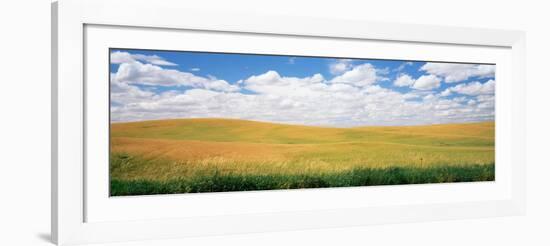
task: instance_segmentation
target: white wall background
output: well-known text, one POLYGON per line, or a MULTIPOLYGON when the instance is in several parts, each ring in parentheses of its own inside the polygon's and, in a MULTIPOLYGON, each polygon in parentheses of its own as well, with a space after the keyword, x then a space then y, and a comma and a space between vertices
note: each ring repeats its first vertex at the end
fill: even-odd
MULTIPOLYGON (((394 0, 372 1, 359 0, 303 1, 291 0, 247 1, 243 0, 219 1, 202 0, 194 5, 223 10, 235 10, 262 13, 401 22, 526 30, 527 34, 528 148, 528 192, 527 216, 378 226, 366 227, 240 235, 162 241, 163 245, 389 245, 407 244, 412 245, 549 245, 550 211, 550 162, 549 143, 550 87, 549 70, 550 18, 545 1, 530 1, 526 0, 504 1, 457 0, 451 1, 429 0, 394 0)), ((50 19, 50 0, 13 0, 2 2, 0 9, 0 116, 0 241, 0 245, 49 245, 50 215, 50 19)), ((160 245, 159 241, 116 244, 112 245, 160 245)))

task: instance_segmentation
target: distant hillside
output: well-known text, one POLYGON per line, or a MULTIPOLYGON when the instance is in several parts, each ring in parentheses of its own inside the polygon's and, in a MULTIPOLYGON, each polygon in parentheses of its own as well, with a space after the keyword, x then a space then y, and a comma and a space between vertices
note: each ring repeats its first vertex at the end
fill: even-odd
POLYGON ((418 126, 409 126, 337 128, 282 124, 261 122, 245 120, 210 118, 200 118, 198 119, 187 119, 159 120, 111 124, 111 137, 147 138, 153 139, 193 140, 202 141, 259 143, 280 144, 310 144, 362 142, 374 142, 444 146, 494 146, 495 122, 488 122, 457 124, 449 124, 418 126))

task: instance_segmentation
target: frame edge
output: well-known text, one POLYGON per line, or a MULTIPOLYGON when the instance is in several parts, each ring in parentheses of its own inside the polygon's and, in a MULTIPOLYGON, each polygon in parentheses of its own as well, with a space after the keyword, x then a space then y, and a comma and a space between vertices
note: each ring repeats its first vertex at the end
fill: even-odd
POLYGON ((512 51, 513 67, 516 68, 512 70, 513 84, 517 99, 513 105, 512 114, 514 115, 512 123, 514 127, 514 131, 512 132, 513 138, 519 140, 512 143, 513 147, 517 152, 512 156, 513 168, 513 177, 512 198, 516 206, 518 215, 525 215, 527 212, 526 203, 527 205, 526 188, 526 169, 528 164, 526 158, 526 88, 527 84, 526 77, 526 64, 525 60, 526 56, 526 33, 523 31, 515 31, 515 42, 511 45, 512 51))
POLYGON ((50 50, 51 61, 51 131, 50 135, 51 139, 51 230, 51 241, 57 244, 59 240, 59 221, 58 216, 59 212, 58 195, 58 155, 57 151, 58 125, 58 116, 57 112, 58 104, 58 58, 58 1, 51 2, 51 52, 50 50))

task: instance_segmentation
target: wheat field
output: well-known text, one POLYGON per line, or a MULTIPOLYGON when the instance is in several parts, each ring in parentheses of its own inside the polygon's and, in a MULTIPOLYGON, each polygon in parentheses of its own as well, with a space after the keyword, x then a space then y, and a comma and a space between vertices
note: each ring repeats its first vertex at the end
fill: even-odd
POLYGON ((300 188, 387 184, 480 181, 494 180, 494 142, 495 126, 493 122, 417 126, 336 128, 281 124, 231 119, 202 118, 197 119, 160 120, 110 124, 110 174, 112 195, 129 195, 159 193, 176 193, 292 188, 300 188), (257 185, 271 179, 269 184, 257 185), (198 186, 197 182, 207 182, 198 186), (394 179, 397 174, 401 179, 394 179), (341 184, 342 180, 350 181, 341 184))

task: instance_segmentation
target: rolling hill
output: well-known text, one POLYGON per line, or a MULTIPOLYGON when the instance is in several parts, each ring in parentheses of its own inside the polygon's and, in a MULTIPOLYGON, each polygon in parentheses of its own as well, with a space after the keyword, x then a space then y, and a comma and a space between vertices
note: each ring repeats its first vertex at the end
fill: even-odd
MULTIPOLYGON (((493 122, 415 126, 337 128, 282 124, 230 119, 203 118, 192 119, 160 120, 111 124, 111 155, 110 176, 116 182, 173 182, 177 180, 193 180, 199 177, 216 177, 220 175, 258 177, 269 175, 276 177, 285 176, 307 175, 316 177, 326 175, 338 175, 360 169, 373 169, 406 168, 413 170, 436 168, 443 170, 450 167, 459 168, 471 166, 494 167, 494 143, 495 126, 493 122)), ((483 169, 485 179, 494 179, 494 169, 487 177, 487 170, 483 169)))

